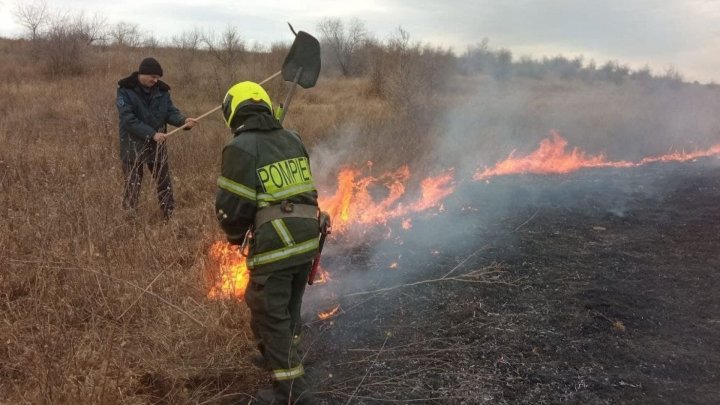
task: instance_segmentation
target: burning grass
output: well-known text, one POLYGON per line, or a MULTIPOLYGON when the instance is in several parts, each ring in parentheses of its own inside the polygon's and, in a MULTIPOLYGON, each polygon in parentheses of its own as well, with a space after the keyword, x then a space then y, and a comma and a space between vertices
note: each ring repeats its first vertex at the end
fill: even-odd
POLYGON ((217 280, 208 293, 208 298, 212 299, 231 298, 242 299, 244 296, 245 289, 249 281, 249 274, 245 259, 237 247, 225 242, 216 242, 210 247, 208 255, 211 263, 209 268, 217 268, 217 271, 206 270, 211 277, 211 281, 217 280))

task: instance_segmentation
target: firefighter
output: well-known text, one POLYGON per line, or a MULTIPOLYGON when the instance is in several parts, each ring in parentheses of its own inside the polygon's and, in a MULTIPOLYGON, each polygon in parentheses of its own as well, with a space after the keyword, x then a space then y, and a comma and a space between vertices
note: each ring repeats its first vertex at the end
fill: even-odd
POLYGON ((301 326, 300 313, 302 298, 312 264, 312 260, 318 250, 319 233, 317 193, 310 168, 309 156, 300 138, 296 133, 285 130, 273 114, 270 97, 260 85, 247 81, 236 84, 229 89, 221 106, 225 122, 232 132, 234 138, 223 148, 221 174, 217 181, 216 212, 219 223, 230 243, 239 245, 247 255, 247 264, 250 271, 250 280, 244 297, 251 313, 251 327, 266 365, 271 371, 274 381, 272 389, 259 390, 255 403, 292 404, 312 403, 303 366, 297 352, 297 340, 301 326))

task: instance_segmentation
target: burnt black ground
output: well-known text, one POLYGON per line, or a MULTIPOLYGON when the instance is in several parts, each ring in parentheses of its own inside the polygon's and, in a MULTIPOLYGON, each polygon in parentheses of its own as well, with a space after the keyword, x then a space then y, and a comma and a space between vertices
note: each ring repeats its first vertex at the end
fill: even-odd
POLYGON ((336 280, 327 286, 311 287, 306 294, 317 296, 305 306, 312 311, 339 302, 344 312, 329 320, 308 322, 304 346, 309 369, 323 403, 373 404, 377 403, 498 404, 583 403, 720 404, 720 171, 716 160, 680 164, 658 164, 632 169, 586 170, 563 176, 514 176, 495 179, 490 183, 463 183, 440 215, 415 219, 412 231, 395 233, 390 242, 373 242, 348 250, 338 248, 322 260, 336 280), (481 283, 440 279, 454 268, 451 277, 501 270, 481 283), (385 292, 355 295, 350 293, 394 286, 402 286, 385 292), (387 269, 392 260, 399 262, 396 270, 387 269))

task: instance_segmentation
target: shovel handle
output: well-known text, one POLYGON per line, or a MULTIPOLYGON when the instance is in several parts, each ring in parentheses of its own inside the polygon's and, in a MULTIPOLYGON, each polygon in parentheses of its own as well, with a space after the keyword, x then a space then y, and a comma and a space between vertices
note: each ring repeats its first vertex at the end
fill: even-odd
POLYGON ((315 256, 312 263, 311 271, 309 272, 307 284, 309 285, 313 285, 318 271, 323 246, 325 241, 326 235, 324 232, 320 237, 319 246, 318 251, 315 256))
POLYGON ((285 101, 282 106, 283 108, 282 114, 278 119, 281 125, 282 125, 291 101, 298 83, 304 67, 299 67, 294 78, 293 83, 288 94, 287 95, 285 101))
MULTIPOLYGON (((222 106, 222 104, 203 114, 195 118, 196 122, 219 110, 222 106)), ((282 73, 282 71, 278 71, 272 75, 257 84, 262 85, 268 82, 282 73)), ((187 124, 185 124, 167 133, 166 135, 169 136, 185 128, 186 128, 187 124)))
POLYGON ((321 255, 327 235, 332 234, 332 229, 331 218, 329 214, 321 210, 319 217, 320 236, 318 250, 312 264, 311 270, 309 274, 308 281, 308 285, 313 285, 319 266, 321 255))

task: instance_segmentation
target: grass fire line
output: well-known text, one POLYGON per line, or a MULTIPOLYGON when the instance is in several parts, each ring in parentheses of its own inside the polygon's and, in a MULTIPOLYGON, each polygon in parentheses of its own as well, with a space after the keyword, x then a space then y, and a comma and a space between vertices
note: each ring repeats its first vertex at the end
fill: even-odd
MULTIPOLYGON (((442 200, 455 192, 456 185, 452 168, 437 176, 425 178, 420 183, 420 198, 406 203, 403 198, 411 176, 409 166, 402 166, 396 170, 376 177, 363 175, 360 169, 344 168, 338 173, 336 191, 332 196, 319 198, 319 206, 330 214, 335 234, 340 236, 354 227, 369 227, 386 224, 393 219, 401 219, 403 230, 411 229, 412 215, 434 208, 442 209, 442 200), (370 188, 380 183, 388 189, 387 197, 380 201, 373 200, 370 188)), ((554 130, 550 137, 543 140, 537 149, 525 156, 515 156, 514 152, 491 168, 478 169, 473 176, 474 181, 490 181, 493 177, 524 174, 563 174, 590 168, 631 168, 652 163, 693 161, 698 158, 720 156, 720 144, 705 149, 692 152, 672 152, 665 155, 646 157, 637 162, 619 161, 609 161, 602 155, 589 155, 577 148, 568 150, 568 142, 554 130)), ((237 249, 224 242, 215 242, 210 248, 209 256, 218 268, 210 272, 219 274, 218 280, 210 289, 207 296, 212 299, 242 299, 250 276, 244 259, 237 249)), ((330 273, 319 267, 317 284, 325 284, 330 278, 330 273)), ((338 313, 336 309, 319 314, 322 320, 338 313)), ((398 267, 395 261, 389 268, 398 267)))

